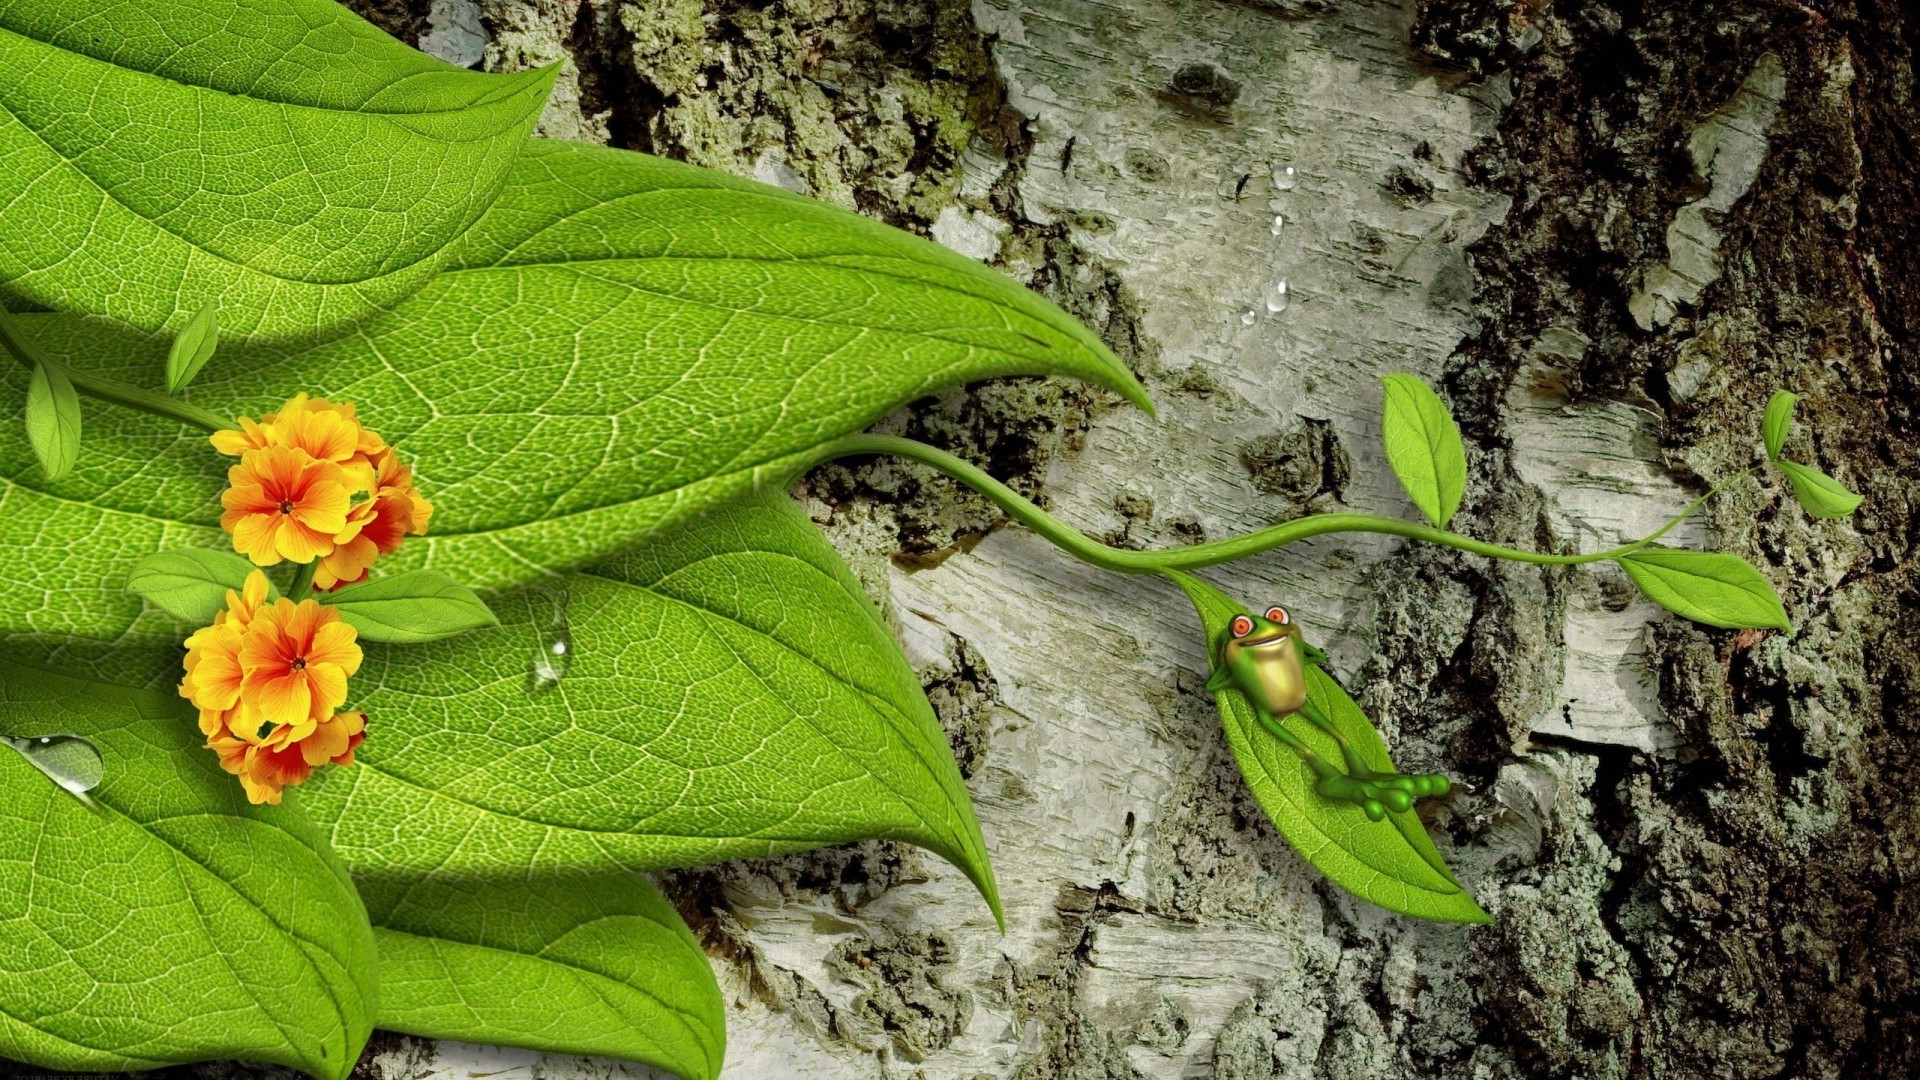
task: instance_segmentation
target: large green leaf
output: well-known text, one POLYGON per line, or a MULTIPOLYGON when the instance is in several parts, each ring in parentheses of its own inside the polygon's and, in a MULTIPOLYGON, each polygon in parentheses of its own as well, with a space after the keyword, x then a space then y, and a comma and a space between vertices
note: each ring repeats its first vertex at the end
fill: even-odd
POLYGON ((63 676, 0 659, 0 732, 15 738, 72 733, 92 742, 103 756, 103 777, 87 807, 10 749, 0 747, 0 987, 0 1056, 49 1068, 92 1071, 138 1069, 210 1059, 240 1058, 283 1064, 332 1080, 347 1076, 370 1032, 376 1010, 374 941, 361 902, 323 837, 291 799, 280 807, 253 807, 201 744, 192 709, 168 691, 144 692, 63 676))
POLYGON ((919 683, 868 599, 811 522, 782 494, 717 509, 589 572, 502 594, 493 604, 501 626, 425 645, 369 646, 349 699, 370 716, 356 766, 317 777, 305 790, 309 810, 331 826, 335 846, 360 878, 409 880, 431 871, 496 875, 652 869, 779 853, 878 836, 930 848, 966 872, 998 912, 996 891, 967 791, 919 683))
MULTIPOLYGON (((1228 688, 1215 694, 1225 731, 1237 764, 1256 798, 1280 832, 1299 853, 1337 885, 1370 902, 1393 911, 1433 920, 1483 923, 1491 920, 1447 869, 1415 810, 1387 814, 1386 821, 1372 822, 1358 805, 1321 796, 1315 790, 1316 777, 1299 754, 1262 729, 1244 695, 1228 688)), ((1309 698, 1375 770, 1388 771, 1395 768, 1377 731, 1339 685, 1316 666, 1309 666, 1309 698)), ((1247 609, 1213 587, 1182 573, 1172 575, 1199 612, 1209 641, 1218 640, 1234 616, 1247 609)), ((1342 760, 1335 741, 1301 718, 1291 718, 1287 726, 1330 762, 1342 760)))
POLYGON ((724 1004, 705 954, 669 903, 639 874, 622 873, 587 877, 479 881, 431 876, 421 881, 366 883, 362 891, 375 924, 382 968, 380 1027, 412 1034, 572 1054, 615 1057, 662 1067, 690 1080, 710 1080, 717 1076, 725 1046, 724 1004))
POLYGON ((12 0, 0 5, 0 282, 14 294, 50 308, 107 315, 144 328, 179 327, 211 300, 228 332, 299 337, 362 318, 419 288, 433 275, 439 257, 492 202, 542 108, 555 70, 493 76, 459 69, 405 47, 331 0, 12 0))
MULTIPOLYGON (((592 562, 704 508, 759 487, 782 488, 822 442, 862 429, 900 405, 947 385, 998 375, 1055 373, 1095 381, 1145 403, 1138 385, 1100 341, 1055 308, 999 274, 918 238, 778 190, 645 155, 534 141, 453 271, 350 337, 303 351, 226 342, 189 392, 197 403, 237 413, 271 409, 300 389, 356 400, 366 421, 403 449, 436 507, 432 530, 381 567, 431 566, 477 588, 510 585, 592 562)), ((179 627, 148 615, 120 587, 138 557, 173 546, 219 547, 217 498, 228 462, 179 425, 118 409, 88 408, 88 450, 58 484, 39 475, 13 418, 25 377, 0 371, 0 546, 35 545, 0 589, 0 636, 30 634, 69 643, 177 640, 179 627)), ((152 382, 170 342, 119 335, 105 322, 44 315, 16 317, 23 333, 71 363, 133 382, 152 382)))

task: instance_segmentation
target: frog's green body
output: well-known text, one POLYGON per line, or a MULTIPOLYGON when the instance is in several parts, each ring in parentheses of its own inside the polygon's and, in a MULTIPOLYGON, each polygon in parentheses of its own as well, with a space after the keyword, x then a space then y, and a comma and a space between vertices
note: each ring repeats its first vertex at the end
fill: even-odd
POLYGON ((1216 648, 1216 667, 1206 686, 1210 691, 1236 690, 1247 699, 1261 725, 1300 754, 1319 778, 1316 788, 1322 796, 1357 803, 1372 820, 1382 820, 1388 810, 1405 811, 1415 798, 1445 794, 1451 787, 1446 777, 1436 774, 1406 774, 1373 771, 1360 761, 1340 732, 1307 698, 1307 667, 1324 665, 1325 655, 1306 642, 1283 608, 1273 607, 1263 617, 1245 613, 1234 616, 1216 648), (1344 770, 1320 757, 1284 724, 1287 719, 1298 713, 1337 742, 1346 766, 1344 770))

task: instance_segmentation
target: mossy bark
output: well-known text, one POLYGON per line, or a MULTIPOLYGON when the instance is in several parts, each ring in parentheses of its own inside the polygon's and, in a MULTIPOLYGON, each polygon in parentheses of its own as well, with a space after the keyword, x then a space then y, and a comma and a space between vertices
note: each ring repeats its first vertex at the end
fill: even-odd
MULTIPOLYGON (((918 404, 884 425, 968 454, 1112 543, 1155 547, 1228 534, 1309 510, 1403 508, 1378 447, 1378 374, 1410 370, 1442 388, 1467 431, 1472 475, 1459 529, 1515 545, 1579 549, 1638 534, 1757 456, 1760 407, 1778 386, 1803 394, 1792 450, 1867 496, 1852 520, 1809 520, 1771 479, 1737 487, 1677 541, 1747 556, 1787 599, 1793 633, 1716 632, 1661 616, 1606 570, 1541 570, 1369 538, 1321 540, 1214 575, 1231 592, 1298 612, 1409 769, 1446 771, 1464 782, 1429 818, 1461 875, 1497 920, 1487 929, 1418 925, 1336 894, 1278 838, 1235 776, 1207 696, 1195 625, 1176 594, 1075 566, 939 478, 897 463, 822 469, 799 492, 898 626, 965 763, 1008 903, 1004 939, 955 871, 883 843, 675 875, 667 884, 708 943, 733 1003, 730 1075, 744 1077, 1888 1077, 1920 1074, 1920 899, 1916 522, 1920 522, 1920 115, 1913 98, 1920 19, 1897 3, 1222 0, 360 0, 355 6, 412 40, 497 67, 570 62, 544 131, 681 157, 817 194, 994 262, 1085 318, 1140 372, 1162 408, 1156 422, 1079 388, 1028 381, 973 387, 918 404), (1271 313, 1265 299, 1284 276, 1290 306, 1271 313)), ((391 1080, 536 1064, 544 1075, 602 1075, 605 1066, 382 1036, 361 1074, 391 1080)))

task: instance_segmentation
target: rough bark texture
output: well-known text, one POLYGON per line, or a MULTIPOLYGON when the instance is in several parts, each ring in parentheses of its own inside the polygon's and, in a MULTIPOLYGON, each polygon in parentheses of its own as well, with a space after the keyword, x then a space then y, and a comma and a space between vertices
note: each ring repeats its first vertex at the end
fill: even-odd
MULTIPOLYGON (((361 11, 443 55, 496 68, 568 60, 545 134, 610 142, 753 175, 916 229, 1031 283, 1103 332, 1160 403, 1157 421, 1077 387, 1020 380, 920 402, 886 425, 958 449, 1112 542, 1157 547, 1230 534, 1308 510, 1403 508, 1379 448, 1377 374, 1409 370, 1443 388, 1468 434, 1472 477, 1461 530, 1516 545, 1589 550, 1642 534, 1757 456, 1759 410, 1776 386, 1804 394, 1792 450, 1868 496, 1849 522, 1808 519, 1772 478, 1737 486, 1675 542, 1738 552, 1763 567, 1788 602, 1794 633, 1719 633, 1659 615, 1611 568, 1546 571, 1373 538, 1325 538, 1213 575, 1231 593, 1294 608, 1410 770, 1444 770, 1465 782, 1429 819, 1462 877, 1497 919, 1490 929, 1431 926, 1384 914, 1331 889, 1281 841, 1242 788, 1217 728, 1193 616, 1174 591, 1077 566, 937 477, 892 462, 821 470, 800 493, 889 613, 953 737, 980 812, 1009 910, 1003 938, 959 874, 922 853, 881 843, 682 873, 664 882, 707 944, 732 1005, 729 1076, 1065 1080, 1147 1077, 1894 1077, 1920 1074, 1916 809, 1920 608, 1914 560, 1920 414, 1920 116, 1913 97, 1920 20, 1897 3, 1452 0, 356 0, 361 11), (1271 313, 1265 299, 1284 277, 1291 303, 1271 313)), ((380 1036, 357 1075, 380 1080, 477 1075, 604 1076, 627 1067, 380 1036)))

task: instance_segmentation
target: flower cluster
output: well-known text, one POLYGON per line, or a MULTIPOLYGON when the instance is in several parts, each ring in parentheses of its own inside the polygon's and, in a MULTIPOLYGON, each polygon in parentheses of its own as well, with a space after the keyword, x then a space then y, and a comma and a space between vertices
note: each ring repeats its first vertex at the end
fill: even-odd
POLYGON ((378 555, 396 552, 406 535, 424 535, 434 508, 413 487, 411 471, 376 433, 361 426, 352 403, 334 403, 302 393, 275 413, 239 418, 239 429, 218 431, 210 438, 215 449, 241 460, 229 470, 229 487, 223 495, 221 526, 233 536, 235 549, 261 567, 283 562, 315 563, 313 586, 329 590, 364 579, 378 555))
POLYGON ((309 598, 297 604, 283 597, 269 602, 266 575, 254 569, 239 592, 228 590, 226 608, 215 615, 213 623, 186 639, 185 675, 178 692, 198 707, 200 728, 226 771, 238 776, 251 802, 279 804, 284 786, 302 784, 320 764, 352 764, 354 749, 362 742, 366 719, 363 713, 338 710, 347 697, 347 682, 363 661, 355 630, 334 609, 309 598))

